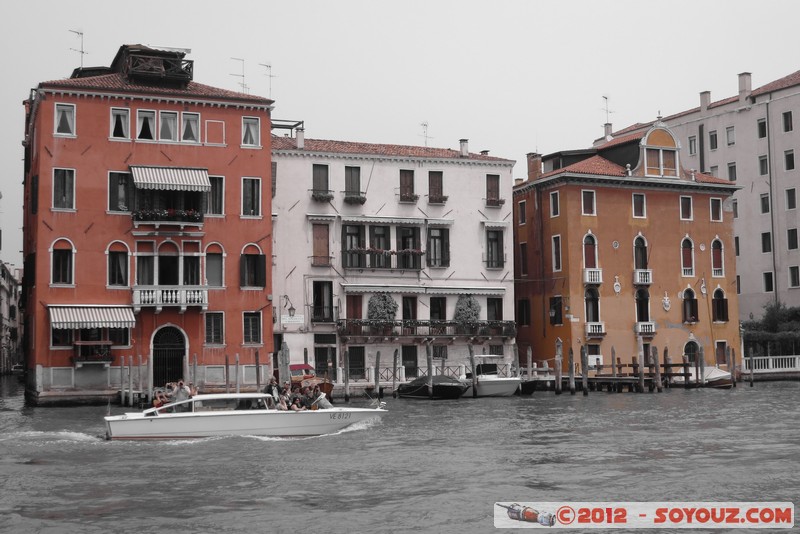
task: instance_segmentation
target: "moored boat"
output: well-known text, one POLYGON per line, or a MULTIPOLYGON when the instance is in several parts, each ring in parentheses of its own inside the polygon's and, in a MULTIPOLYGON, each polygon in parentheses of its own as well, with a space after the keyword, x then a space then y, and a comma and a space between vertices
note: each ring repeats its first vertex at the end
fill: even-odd
POLYGON ((107 439, 115 440, 180 439, 238 435, 280 437, 297 437, 321 435, 333 433, 359 422, 382 417, 386 412, 383 402, 376 408, 331 407, 301 411, 284 411, 268 408, 272 396, 262 393, 241 393, 237 394, 212 394, 196 395, 186 400, 138 412, 130 412, 120 415, 110 415, 105 417, 107 439))
MULTIPOLYGON (((714 367, 705 367, 703 371, 703 378, 698 386, 694 368, 688 369, 691 375, 689 379, 689 384, 695 387, 701 387, 723 389, 727 389, 732 388, 733 382, 732 377, 730 372, 714 367)), ((677 376, 672 379, 675 384, 684 384, 684 376, 677 376)))
POLYGON ((473 395, 473 386, 471 376, 463 380, 469 387, 463 395, 468 398, 473 396, 477 397, 497 397, 512 396, 520 386, 522 380, 518 377, 501 377, 495 374, 477 374, 476 390, 476 394, 473 395))
POLYGON ((432 378, 433 385, 432 390, 432 397, 428 387, 428 376, 419 377, 407 383, 402 384, 398 387, 397 392, 398 396, 402 398, 435 399, 433 400, 448 399, 458 399, 463 395, 468 386, 458 379, 453 377, 442 375, 434 375, 432 378))
POLYGON ((291 386, 299 385, 301 388, 319 386, 321 392, 325 394, 328 400, 332 401, 333 383, 328 379, 317 376, 314 367, 308 364, 290 364, 291 386))

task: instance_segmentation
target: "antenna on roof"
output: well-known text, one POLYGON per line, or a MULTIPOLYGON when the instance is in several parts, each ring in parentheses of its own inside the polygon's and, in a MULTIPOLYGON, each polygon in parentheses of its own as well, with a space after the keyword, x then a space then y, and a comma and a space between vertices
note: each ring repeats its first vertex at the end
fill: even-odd
POLYGON ((70 48, 71 51, 79 52, 80 56, 80 67, 83 68, 83 56, 89 53, 84 50, 84 33, 81 31, 71 30, 67 30, 70 32, 75 34, 80 37, 81 44, 80 49, 70 48))
POLYGON ((242 70, 241 74, 230 74, 231 76, 240 77, 242 81, 238 84, 241 88, 243 93, 247 94, 249 88, 245 82, 244 59, 240 58, 231 57, 232 60, 241 61, 242 70))
POLYGON ((615 112, 613 110, 609 110, 609 99, 610 97, 606 95, 601 95, 604 100, 604 109, 606 116, 606 123, 609 123, 610 121, 609 115, 615 112))
POLYGON ((434 137, 428 135, 428 131, 429 123, 426 121, 424 121, 420 123, 420 127, 421 125, 423 129, 423 133, 422 135, 424 138, 425 145, 427 148, 428 144, 428 139, 433 139, 434 137))
POLYGON ((268 70, 266 75, 269 79, 269 93, 268 98, 272 99, 271 98, 272 82, 272 78, 277 77, 277 75, 273 75, 272 72, 272 68, 271 64, 259 64, 259 65, 264 67, 268 70))

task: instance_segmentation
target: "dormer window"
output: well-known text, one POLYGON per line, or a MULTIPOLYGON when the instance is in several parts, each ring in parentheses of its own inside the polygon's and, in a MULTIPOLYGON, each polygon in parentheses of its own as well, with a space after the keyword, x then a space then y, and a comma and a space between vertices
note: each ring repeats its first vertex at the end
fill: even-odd
POLYGON ((672 177, 677 177, 679 164, 678 151, 678 146, 673 135, 669 131, 664 128, 656 127, 648 133, 643 143, 645 160, 645 176, 672 177))

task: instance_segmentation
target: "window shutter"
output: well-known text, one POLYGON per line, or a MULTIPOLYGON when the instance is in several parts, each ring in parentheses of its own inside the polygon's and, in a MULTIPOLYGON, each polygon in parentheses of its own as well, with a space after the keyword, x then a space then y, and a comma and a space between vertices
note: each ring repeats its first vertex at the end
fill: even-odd
POLYGON ((266 255, 257 255, 256 262, 256 269, 255 276, 256 286, 261 287, 266 287, 266 255))
POLYGON ((277 184, 277 162, 272 162, 271 167, 271 171, 272 193, 272 197, 274 198, 276 194, 277 184))
POLYGON ((246 287, 246 282, 247 266, 246 255, 242 254, 240 257, 240 287, 246 287))

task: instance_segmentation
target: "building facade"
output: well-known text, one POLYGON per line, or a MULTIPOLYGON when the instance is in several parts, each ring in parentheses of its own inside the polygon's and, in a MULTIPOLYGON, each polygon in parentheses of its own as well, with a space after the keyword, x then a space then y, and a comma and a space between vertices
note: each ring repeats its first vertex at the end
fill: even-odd
POLYGON ((535 360, 553 366, 557 341, 562 342, 565 367, 570 348, 579 362, 581 349, 585 347, 590 365, 610 366, 613 353, 625 365, 644 351, 668 349, 673 362, 680 362, 682 354, 696 362, 701 349, 707 364, 724 363, 728 346, 740 351, 731 197, 737 185, 714 177, 682 169, 678 139, 663 123, 657 122, 647 131, 621 137, 591 149, 560 152, 543 157, 529 154, 529 177, 514 186, 515 266, 518 338, 521 355, 531 349, 535 360))
MULTIPOLYGON (((700 92, 700 106, 662 119, 680 140, 682 157, 685 167, 725 179, 740 186, 733 198, 734 238, 737 261, 740 321, 762 317, 765 305, 778 302, 791 306, 800 306, 800 248, 798 237, 800 222, 797 211, 799 161, 795 163, 796 152, 800 158, 800 127, 794 127, 800 107, 800 71, 753 89, 751 73, 738 74, 738 94, 712 103, 710 91, 700 92)), ((648 128, 650 124, 631 127, 612 135, 621 136, 648 128)))
POLYGON ((458 150, 308 139, 299 127, 288 136, 272 138, 275 192, 273 202, 275 345, 287 344, 293 363, 308 361, 318 372, 341 382, 346 369, 350 380, 374 380, 376 371, 384 381, 409 379, 425 371, 429 350, 439 372, 462 373, 468 368, 470 344, 477 355, 492 355, 495 362, 510 364, 514 337, 511 205, 507 200, 511 191, 513 161, 469 152, 466 139, 458 150), (470 303, 473 314, 467 323, 456 309, 470 303), (396 348, 397 368, 393 367, 396 348))
POLYGON ((22 356, 19 350, 19 345, 21 337, 21 324, 19 310, 20 282, 17 278, 17 270, 11 268, 7 263, 0 263, 0 374, 8 374, 13 366, 22 363, 22 356))
POLYGON ((256 352, 272 352, 272 309, 269 302, 271 279, 271 198, 269 193, 271 100, 199 84, 193 80, 193 62, 184 58, 187 51, 155 49, 139 45, 122 45, 110 67, 76 69, 70 78, 40 83, 25 102, 24 267, 22 306, 24 315, 29 397, 34 403, 89 400, 115 394, 126 380, 140 390, 182 378, 204 388, 223 387, 225 382, 256 383, 256 352), (239 376, 229 375, 225 362, 240 361, 239 376))

